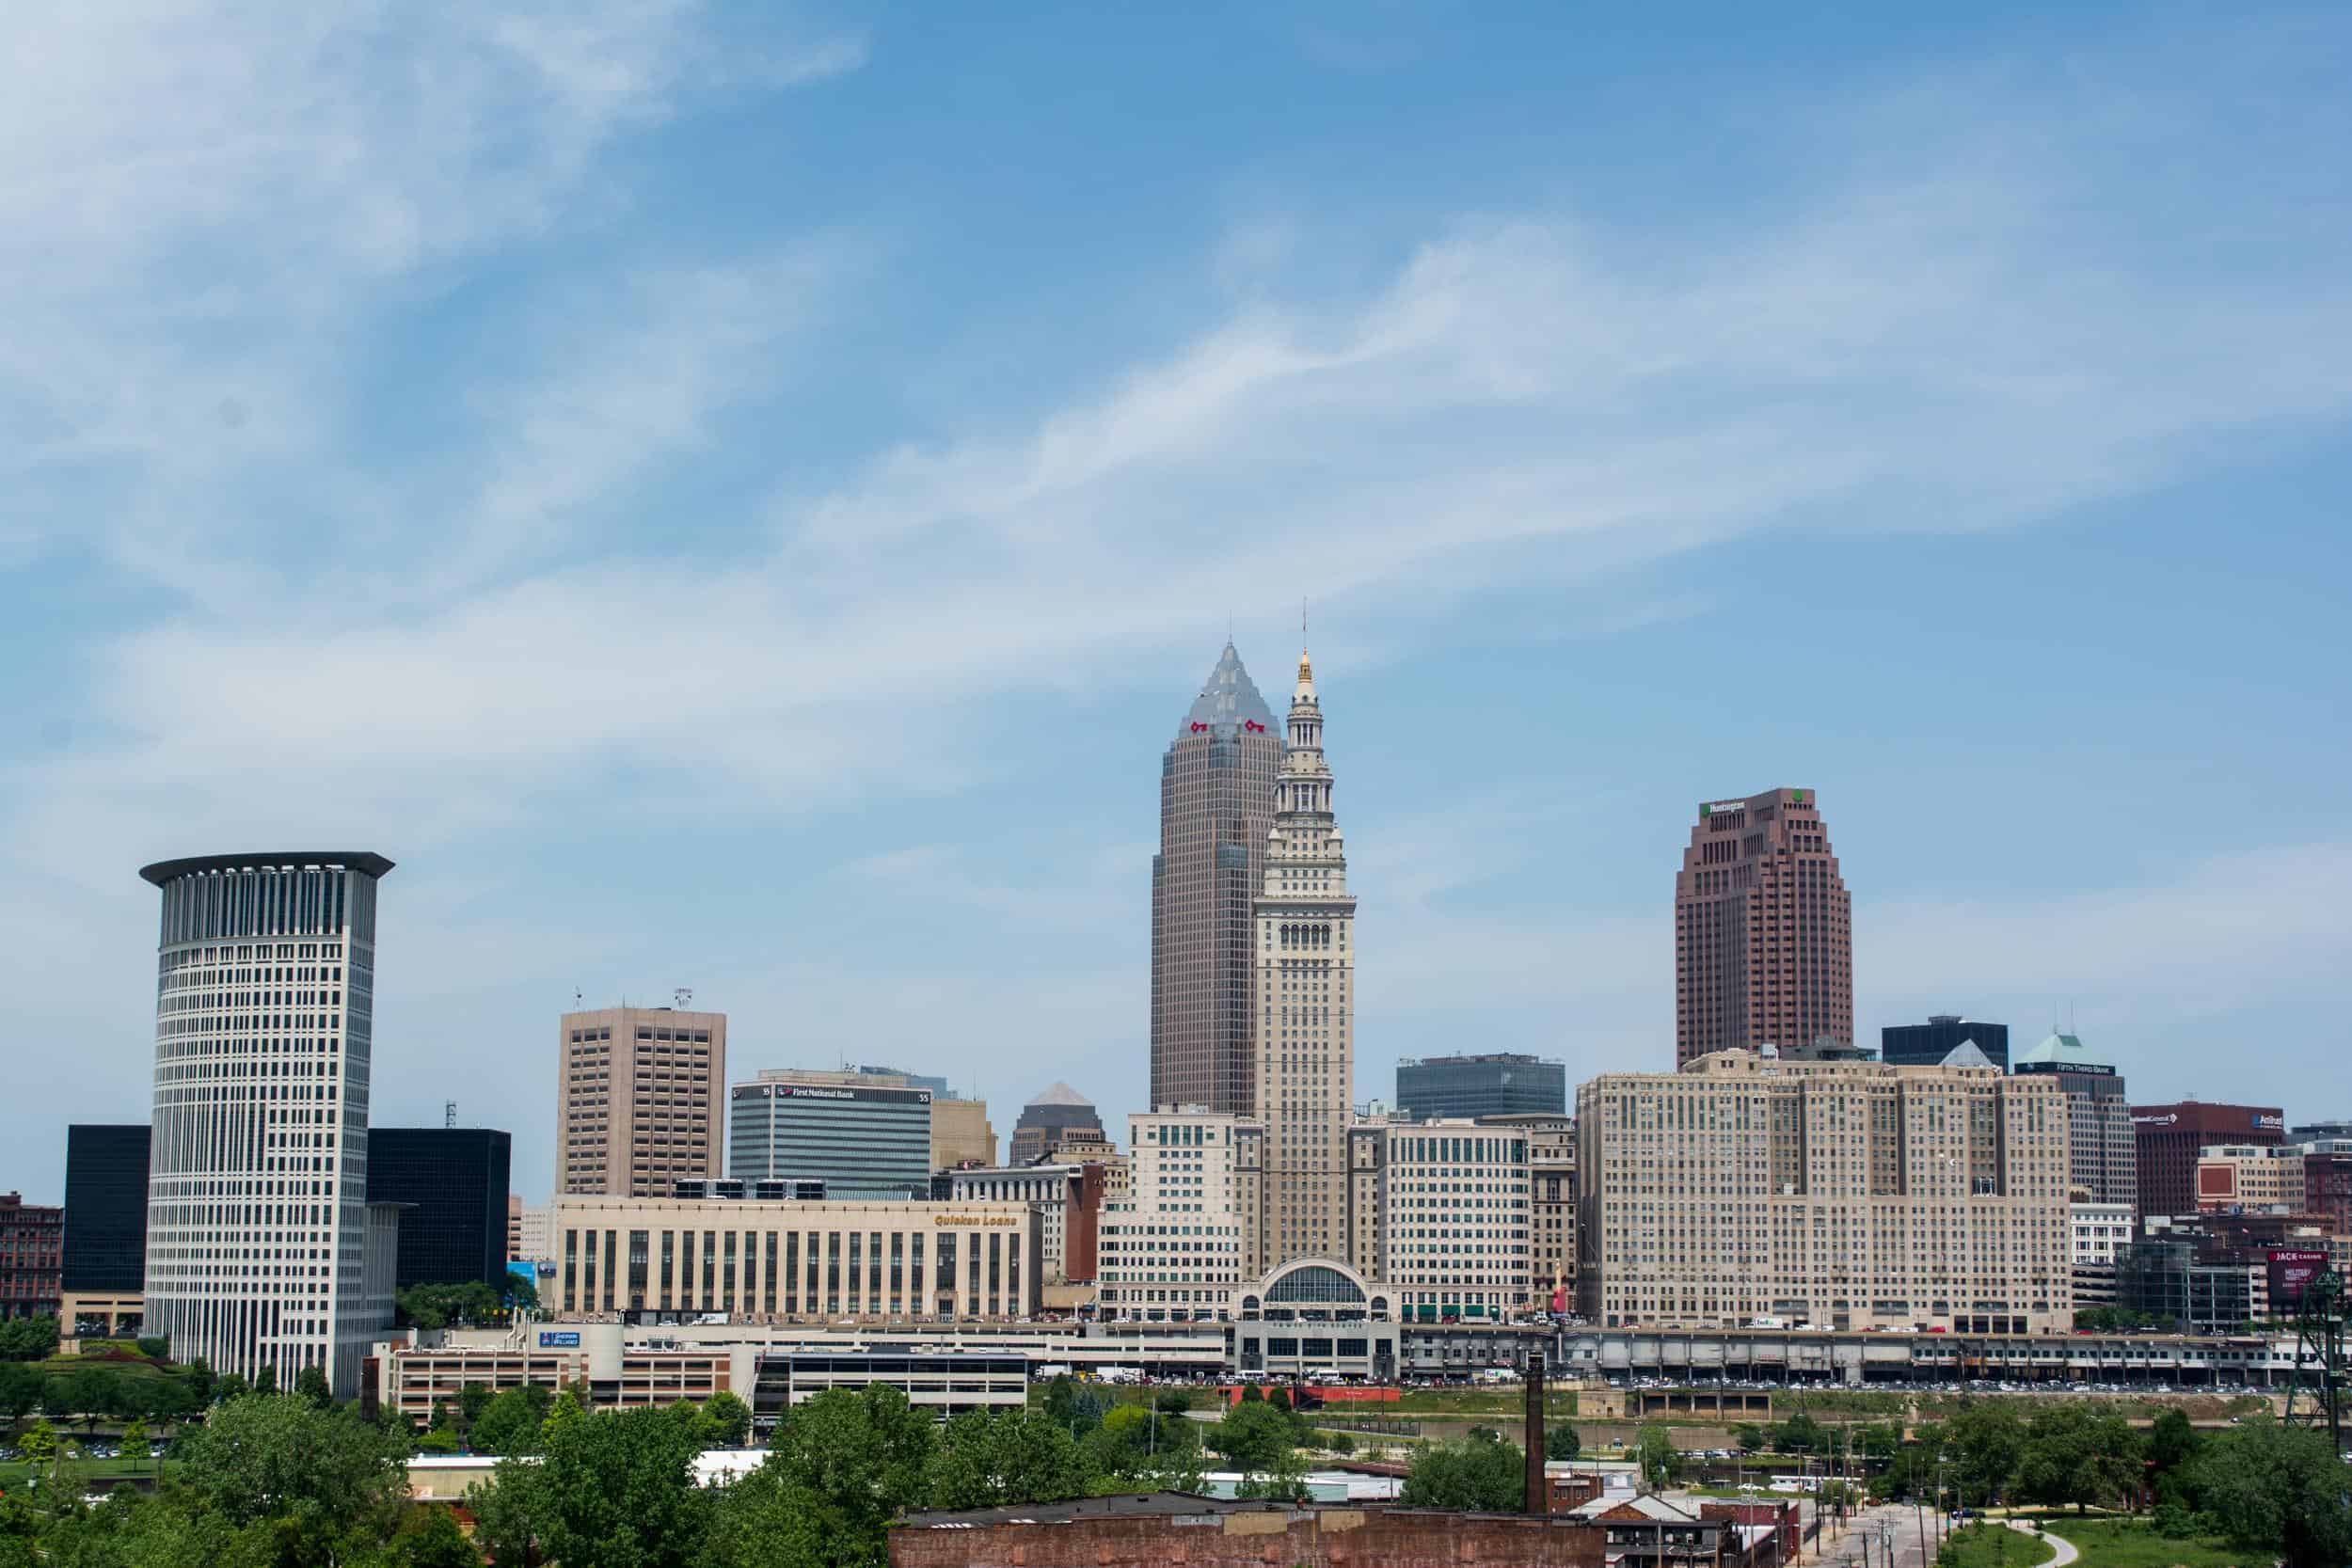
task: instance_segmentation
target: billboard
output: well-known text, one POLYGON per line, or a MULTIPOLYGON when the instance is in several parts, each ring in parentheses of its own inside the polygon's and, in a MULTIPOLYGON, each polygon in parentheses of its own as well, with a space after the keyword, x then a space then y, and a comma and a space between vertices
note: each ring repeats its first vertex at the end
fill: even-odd
POLYGON ((540 1348, 579 1348, 581 1337, 578 1331, 541 1330, 536 1340, 540 1348))
POLYGON ((2273 1308, 2299 1304, 2306 1288, 2327 1266, 2328 1253, 2317 1249, 2273 1249, 2268 1252, 2268 1287, 2273 1308))

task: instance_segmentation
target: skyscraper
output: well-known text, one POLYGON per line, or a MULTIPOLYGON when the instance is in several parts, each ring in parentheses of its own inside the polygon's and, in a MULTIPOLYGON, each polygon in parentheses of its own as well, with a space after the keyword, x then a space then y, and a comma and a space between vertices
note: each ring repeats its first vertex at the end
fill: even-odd
POLYGON ((2124 1080, 2113 1065, 2090 1053, 2074 1035, 2054 1033, 2017 1059, 2012 1071, 2017 1075, 2054 1075, 2068 1097, 2070 1121, 2070 1180, 2091 1203, 2134 1206, 2138 1198, 2137 1142, 2124 1080))
POLYGON ((1701 803, 1676 887, 1677 1065, 1724 1048, 1752 1049, 1761 1044, 1809 1045, 1821 1037, 1851 1046, 1853 1036, 1850 899, 1811 790, 1783 788, 1745 799, 1701 803))
POLYGON ((1025 1104, 1015 1125, 1010 1143, 1010 1162, 1017 1166, 1041 1161, 1074 1133, 1102 1137, 1104 1131, 1095 1105, 1065 1083, 1057 1081, 1025 1104))
POLYGON ((152 1123, 132 1124, 74 1124, 68 1127, 62 1290, 67 1293, 137 1294, 143 1292, 148 1216, 148 1172, 152 1123))
POLYGON ((1268 840, 1263 891, 1255 901, 1257 1118, 1265 1129, 1260 1257, 1266 1271, 1305 1256, 1341 1259, 1346 1256, 1347 1129, 1353 1098, 1354 896, 1346 890, 1344 847, 1333 816, 1333 780, 1323 752, 1323 721, 1308 658, 1302 650, 1276 795, 1276 814, 1268 840))
POLYGON ((887 1075, 775 1069, 731 1089, 727 1170, 729 1177, 750 1183, 762 1180, 821 1181, 830 1199, 901 1199, 930 1196, 933 1093, 887 1075))
POLYGON ((2006 1070, 2010 1066, 2008 1025, 1969 1020, 1954 1015, 1931 1015, 1926 1023, 1882 1026, 1881 1060, 1893 1065, 1940 1065, 1963 1043, 1973 1044, 1988 1062, 2006 1070))
POLYGON ((2280 1108, 2188 1101, 2167 1104, 2132 1106, 2131 1111, 2135 1130, 2138 1215, 2143 1223, 2153 1217, 2178 1217, 2197 1213, 2196 1168, 2202 1148, 2219 1145, 2277 1145, 2284 1140, 2285 1117, 2280 1108))
POLYGON ((1160 852, 1152 859, 1151 1090, 1152 1106, 1203 1105, 1222 1114, 1250 1115, 1257 1083, 1251 1058, 1250 979, 1253 898, 1260 892, 1281 745, 1272 715, 1230 641, 1161 761, 1160 852))
POLYGON ((402 1204, 394 1275, 395 1288, 478 1280, 502 1290, 505 1281, 509 1229, 511 1134, 492 1128, 374 1128, 370 1137, 369 1201, 402 1204))
POLYGON ((679 1012, 668 1007, 603 1007, 594 1012, 565 1013, 556 1028, 555 1127, 555 1194, 593 1193, 611 1197, 668 1197, 678 1182, 717 1177, 726 1143, 727 1014, 679 1012))
POLYGON ((149 864, 139 874, 162 891, 156 1050, 145 1282, 147 1333, 169 1337, 177 1359, 203 1356, 216 1371, 250 1377, 271 1366, 283 1387, 307 1365, 321 1368, 338 1397, 354 1395, 369 1337, 385 1327, 366 1291, 368 1121, 377 885, 393 863, 375 853, 342 851, 203 856, 149 864))

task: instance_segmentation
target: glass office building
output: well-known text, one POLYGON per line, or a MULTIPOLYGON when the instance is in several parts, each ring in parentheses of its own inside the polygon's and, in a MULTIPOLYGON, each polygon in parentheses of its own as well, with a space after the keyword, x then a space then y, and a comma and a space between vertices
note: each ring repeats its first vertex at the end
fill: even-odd
POLYGON ((927 1199, 930 1195, 931 1092, 926 1089, 760 1081, 732 1086, 728 1136, 728 1177, 739 1181, 775 1180, 822 1181, 827 1197, 837 1199, 927 1199))
POLYGON ((477 1280, 504 1289, 512 1135, 503 1131, 466 1128, 377 1128, 370 1132, 368 1201, 402 1203, 395 1269, 395 1287, 477 1280))
POLYGON ((1525 1054, 1491 1053, 1402 1060, 1397 1069, 1396 1097, 1397 1109, 1409 1120, 1472 1117, 1496 1115, 1566 1114, 1565 1065, 1525 1054))

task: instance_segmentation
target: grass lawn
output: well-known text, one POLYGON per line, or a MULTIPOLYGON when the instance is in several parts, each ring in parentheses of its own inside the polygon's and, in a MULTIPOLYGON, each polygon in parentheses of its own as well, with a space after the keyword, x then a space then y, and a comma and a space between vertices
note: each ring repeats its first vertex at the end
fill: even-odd
POLYGON ((2003 1525, 1979 1524, 1966 1527, 1950 1534, 1947 1545, 1957 1568, 2037 1568, 2056 1556, 2055 1548, 2003 1525))
MULTIPOLYGON (((1361 1410, 1368 1415, 1491 1417, 1517 1417, 1523 1409, 1523 1391, 1518 1385, 1483 1387, 1404 1388, 1395 1402, 1364 1403, 1361 1410)), ((1577 1416, 1577 1395, 1573 1389, 1547 1389, 1546 1401, 1547 1417, 1565 1418, 1577 1416)))
POLYGON ((2082 1568, 2266 1568, 2272 1560, 2268 1553, 2242 1551, 2217 1538, 2172 1539, 2160 1535, 2152 1528, 2137 1521, 2097 1520, 2053 1521, 2049 1530, 2078 1547, 2082 1568))

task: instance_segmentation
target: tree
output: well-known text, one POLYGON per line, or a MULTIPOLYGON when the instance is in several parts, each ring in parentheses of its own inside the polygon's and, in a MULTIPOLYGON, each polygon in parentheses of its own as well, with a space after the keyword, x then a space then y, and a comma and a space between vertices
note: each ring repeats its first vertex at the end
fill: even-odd
POLYGON ((59 1339, 58 1321, 54 1314, 0 1320, 0 1360, 36 1361, 56 1355, 59 1339))
POLYGON ((111 1409, 116 1374, 97 1367, 87 1367, 48 1378, 43 1394, 43 1407, 54 1416, 80 1415, 87 1430, 94 1432, 99 1418, 111 1409))
POLYGON ((1525 1466, 1522 1449, 1500 1440, 1467 1439, 1461 1442, 1425 1447, 1415 1456, 1400 1497, 1405 1507, 1518 1513, 1525 1503, 1525 1466))
POLYGON ((480 1417, 496 1397, 496 1391, 487 1383, 470 1382, 462 1386, 458 1391, 457 1405, 459 1423, 464 1432, 470 1435, 480 1417))
POLYGON ((190 1410, 200 1410, 209 1406, 214 1400, 215 1381, 213 1370, 203 1356, 192 1358, 185 1366, 183 1384, 191 1400, 190 1410))
POLYGON ((2119 1415, 2094 1414, 2080 1404, 2055 1404, 2040 1409, 2026 1426, 2015 1474, 2015 1487, 2026 1500, 2050 1506, 2129 1503, 2136 1497, 2142 1470, 2140 1438, 2119 1415))
POLYGON ((2348 1495, 2345 1465, 2330 1451, 2326 1433, 2309 1429, 2284 1428, 2264 1414, 2207 1441, 2190 1466, 2191 1487, 2200 1504, 2233 1543, 2247 1549, 2278 1551, 2288 1568, 2336 1568, 2352 1560, 2352 1495, 2348 1495))
POLYGON ((1762 1426, 1751 1423, 1742 1423, 1732 1427, 1733 1444, 1743 1452, 1756 1452, 1764 1449, 1768 1440, 1762 1426))
POLYGON ((150 1441, 149 1432, 144 1420, 135 1417, 125 1424, 120 1435, 120 1445, 126 1456, 130 1456, 133 1449, 139 1450, 139 1456, 143 1457, 150 1441))
POLYGON ((1085 1494, 1089 1479, 1077 1447, 1067 1431, 1042 1412, 1025 1410, 972 1411, 951 1418, 943 1433, 931 1464, 929 1492, 930 1507, 966 1509, 1008 1504, 1058 1501, 1085 1494))
POLYGON ((504 1315, 504 1296, 500 1290, 480 1279, 445 1283, 421 1283, 398 1291, 394 1299, 399 1315, 422 1329, 439 1329, 452 1323, 477 1324, 497 1321, 504 1315))
POLYGON ((464 1533, 451 1508, 425 1505, 412 1510, 407 1526, 393 1539, 391 1554, 399 1568, 482 1568, 482 1553, 464 1533))
POLYGON ((1201 1468, 1200 1425, 1181 1417, 1168 1417, 1141 1406, 1126 1405, 1114 1409, 1082 1447, 1086 1471, 1096 1481, 1114 1481, 1122 1488, 1185 1489, 1185 1481, 1196 1484, 1201 1468))
POLYGON ((1963 1502, 1988 1506, 2006 1494, 2022 1460, 2026 1437, 2024 1424, 2010 1404, 1967 1400, 1944 1426, 1944 1449, 1952 1461, 1948 1474, 1963 1502))
POLYGON ((586 1418, 586 1413, 581 1401, 570 1387, 558 1392, 549 1404, 540 1436, 541 1448, 552 1442, 558 1433, 586 1418))
POLYGON ((1263 1402, 1274 1408, 1287 1412, 1294 1408, 1294 1402, 1287 1387, 1279 1385, 1266 1389, 1263 1402))
POLYGON ((1579 1457, 1581 1450, 1581 1436, 1576 1427, 1568 1423, 1548 1428, 1545 1436, 1545 1458, 1553 1461, 1572 1461, 1579 1457))
POLYGON ((673 1568, 694 1560, 707 1528, 708 1497, 692 1483, 697 1446, 691 1426, 660 1410, 599 1411, 553 1433, 535 1470, 535 1487, 545 1499, 537 1516, 544 1553, 564 1568, 673 1568))
POLYGON ((2149 1458, 2155 1472, 2160 1476, 2181 1470, 2196 1457, 2202 1443, 2185 1411, 2178 1407, 2169 1407, 2156 1417, 2149 1431, 2149 1458))
POLYGON ((1824 1429, 1806 1412, 1800 1408, 1788 1420, 1779 1424, 1775 1432, 1774 1448, 1784 1453, 1809 1454, 1822 1449, 1825 1439, 1824 1429))
POLYGON ((250 1390, 248 1384, 242 1374, 231 1372, 219 1376, 214 1383, 212 1403, 225 1403, 246 1396, 250 1390))
POLYGON ((38 1369, 32 1365, 15 1362, 0 1362, 0 1415, 12 1421, 21 1419, 40 1405, 44 1391, 45 1380, 38 1369))
POLYGON ((180 1486, 186 1497, 239 1530, 262 1529, 280 1567, 341 1562, 350 1555, 353 1542, 388 1540, 406 1499, 405 1449, 346 1409, 319 1410, 299 1396, 256 1393, 219 1406, 205 1425, 183 1433, 176 1446, 180 1486))
POLYGON ((1282 1499, 1303 1502, 1308 1497, 1305 1467, 1295 1449, 1284 1449, 1269 1469, 1244 1476, 1236 1489, 1236 1497, 1248 1499, 1282 1499))
POLYGON ((1066 1374, 1053 1380, 1047 1386, 1042 1406, 1047 1417, 1074 1438, 1080 1438, 1097 1428, 1112 1407, 1111 1398, 1103 1390, 1079 1385, 1066 1374))
POLYGON ((475 1519, 474 1542, 497 1563, 516 1567, 540 1562, 549 1506, 536 1464, 511 1455, 499 1461, 488 1482, 475 1486, 468 1492, 466 1501, 475 1519))
POLYGON ((788 1410, 771 1439, 771 1456, 758 1473, 766 1479, 748 1505, 770 1512, 797 1512, 822 1545, 818 1561, 847 1565, 881 1561, 886 1525, 898 1512, 925 1502, 937 1437, 930 1418, 912 1408, 902 1392, 880 1385, 858 1390, 834 1388, 788 1410))
POLYGON ((50 1465, 55 1461, 58 1446, 56 1431, 46 1419, 40 1419, 33 1422, 18 1442, 19 1450, 27 1465, 37 1468, 50 1465))
POLYGON ((296 1374, 294 1386, 294 1394, 310 1402, 314 1408, 323 1409, 330 1407, 335 1402, 324 1370, 316 1364, 306 1362, 296 1374))
POLYGON ((470 1445, 476 1452, 501 1455, 537 1452, 540 1448, 540 1433, 555 1395, 545 1386, 526 1385, 502 1390, 493 1398, 475 1419, 469 1433, 470 1445))
POLYGON ((1682 1455, 1674 1444, 1669 1431, 1666 1427, 1653 1425, 1641 1428, 1633 1454, 1646 1486, 1653 1492, 1663 1489, 1680 1477, 1683 1467, 1682 1455))
POLYGON ((275 1394, 278 1390, 277 1370, 274 1364, 265 1364, 260 1368, 252 1383, 253 1392, 267 1395, 275 1394))
POLYGON ((536 1312, 541 1305, 535 1275, 510 1270, 505 1277, 504 1306, 509 1312, 518 1310, 536 1312))
POLYGON ((714 1497, 705 1558, 711 1568, 826 1568, 880 1561, 881 1541, 851 1540, 829 1531, 816 1500, 784 1479, 771 1463, 724 1486, 714 1497))
POLYGON ((1181 1416, 1193 1408, 1195 1402, 1192 1393, 1187 1389, 1178 1387, 1159 1390, 1153 1395, 1152 1405, 1159 1411, 1165 1414, 1181 1416))
POLYGON ((755 1415, 747 1403, 732 1392, 722 1390, 704 1403, 701 1412, 704 1421, 703 1434, 710 1446, 721 1448, 741 1448, 749 1445, 755 1415))
POLYGON ((1263 1392, 1256 1384, 1244 1384, 1237 1398, 1237 1402, 1263 1402, 1264 1397, 1263 1392))
POLYGON ((1270 1470, 1293 1447, 1293 1429, 1286 1416, 1263 1402, 1245 1400, 1232 1407, 1216 1428, 1210 1442, 1238 1468, 1246 1472, 1270 1470))
POLYGON ((161 1361, 169 1357, 169 1339, 164 1337, 139 1337, 135 1341, 135 1347, 140 1354, 151 1360, 161 1361))

